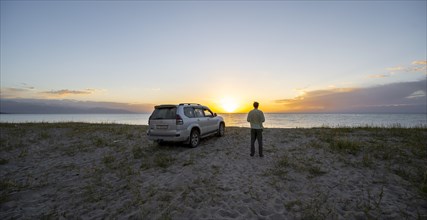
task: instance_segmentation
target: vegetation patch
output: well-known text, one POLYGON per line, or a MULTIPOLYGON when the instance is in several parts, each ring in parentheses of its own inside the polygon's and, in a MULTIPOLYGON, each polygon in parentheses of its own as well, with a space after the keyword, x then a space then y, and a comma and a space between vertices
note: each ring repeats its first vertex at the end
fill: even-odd
POLYGON ((102 159, 102 162, 109 168, 114 168, 114 166, 113 166, 116 159, 113 155, 109 154, 105 155, 104 155, 102 159))
POLYGON ((420 184, 419 188, 422 193, 424 193, 424 195, 427 195, 427 171, 424 171, 422 178, 422 180, 420 184))
POLYGON ((45 131, 42 131, 39 135, 39 139, 44 140, 50 138, 50 136, 49 132, 45 131))
POLYGON ((134 159, 139 159, 143 157, 144 157, 145 154, 143 148, 138 146, 133 146, 132 151, 132 152, 134 159))
POLYGON ((164 168, 166 168, 173 164, 173 163, 176 159, 172 156, 167 154, 159 153, 160 154, 156 154, 154 158, 154 164, 159 167, 164 168))
POLYGON ((286 178, 287 175, 289 171, 288 172, 289 164, 289 159, 287 155, 283 155, 276 161, 275 165, 271 169, 266 172, 269 174, 270 174, 274 175, 283 179, 286 178))
POLYGON ((287 155, 283 155, 278 159, 273 167, 267 173, 274 175, 283 179, 285 179, 291 170, 302 173, 307 173, 309 178, 312 178, 326 174, 327 172, 321 168, 321 164, 313 158, 309 157, 296 158, 287 155))
POLYGON ((4 165, 10 162, 9 161, 9 160, 2 158, 0 158, 0 165, 4 165))
POLYGON ((302 219, 318 220, 327 219, 336 219, 337 217, 334 209, 332 208, 330 203, 328 203, 329 198, 328 194, 322 192, 318 192, 308 201, 302 205, 302 219))
POLYGON ((336 138, 335 140, 330 143, 330 147, 333 151, 342 153, 346 153, 355 155, 359 153, 362 149, 362 144, 358 142, 349 140, 349 139, 336 138))

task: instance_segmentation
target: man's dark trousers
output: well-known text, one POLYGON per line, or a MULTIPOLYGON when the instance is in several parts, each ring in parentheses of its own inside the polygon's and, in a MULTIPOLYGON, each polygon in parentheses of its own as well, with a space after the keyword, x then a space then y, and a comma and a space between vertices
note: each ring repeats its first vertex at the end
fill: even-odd
POLYGON ((260 157, 264 156, 263 155, 263 139, 262 135, 263 129, 251 129, 251 156, 254 156, 255 152, 255 140, 258 140, 259 154, 260 157))

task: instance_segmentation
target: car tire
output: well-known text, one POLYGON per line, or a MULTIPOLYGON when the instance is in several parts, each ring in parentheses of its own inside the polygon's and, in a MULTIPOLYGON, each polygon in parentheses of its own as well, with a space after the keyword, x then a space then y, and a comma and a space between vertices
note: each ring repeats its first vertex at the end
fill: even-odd
POLYGON ((225 124, 224 123, 220 123, 218 130, 217 136, 221 137, 224 136, 225 132, 225 124))
POLYGON ((198 130, 194 129, 191 132, 189 139, 189 143, 190 147, 194 148, 197 147, 200 142, 200 134, 198 130))

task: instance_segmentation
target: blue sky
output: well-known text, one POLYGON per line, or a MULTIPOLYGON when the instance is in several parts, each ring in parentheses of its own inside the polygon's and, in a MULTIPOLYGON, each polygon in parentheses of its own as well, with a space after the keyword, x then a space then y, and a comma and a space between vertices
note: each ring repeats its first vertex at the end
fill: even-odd
MULTIPOLYGON (((282 104, 281 100, 296 100, 323 90, 346 91, 406 82, 426 80, 426 1, 325 1, 321 2, 301 1, 208 1, 204 2, 188 1, 166 1, 162 2, 146 1, 68 1, 64 2, 40 1, 1 1, 1 97, 12 99, 71 99, 81 101, 115 102, 139 104, 156 104, 192 101, 215 105, 219 112, 224 102, 233 102, 239 111, 247 110, 253 100, 259 100, 270 111, 286 111, 289 106, 282 104)), ((422 95, 425 89, 412 91, 422 95)))

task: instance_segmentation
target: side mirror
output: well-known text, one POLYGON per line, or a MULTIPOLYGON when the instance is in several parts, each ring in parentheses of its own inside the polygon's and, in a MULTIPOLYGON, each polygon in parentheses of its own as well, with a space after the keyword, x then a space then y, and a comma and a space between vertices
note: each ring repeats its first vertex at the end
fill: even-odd
POLYGON ((217 117, 217 113, 212 114, 215 116, 213 117, 217 117))

